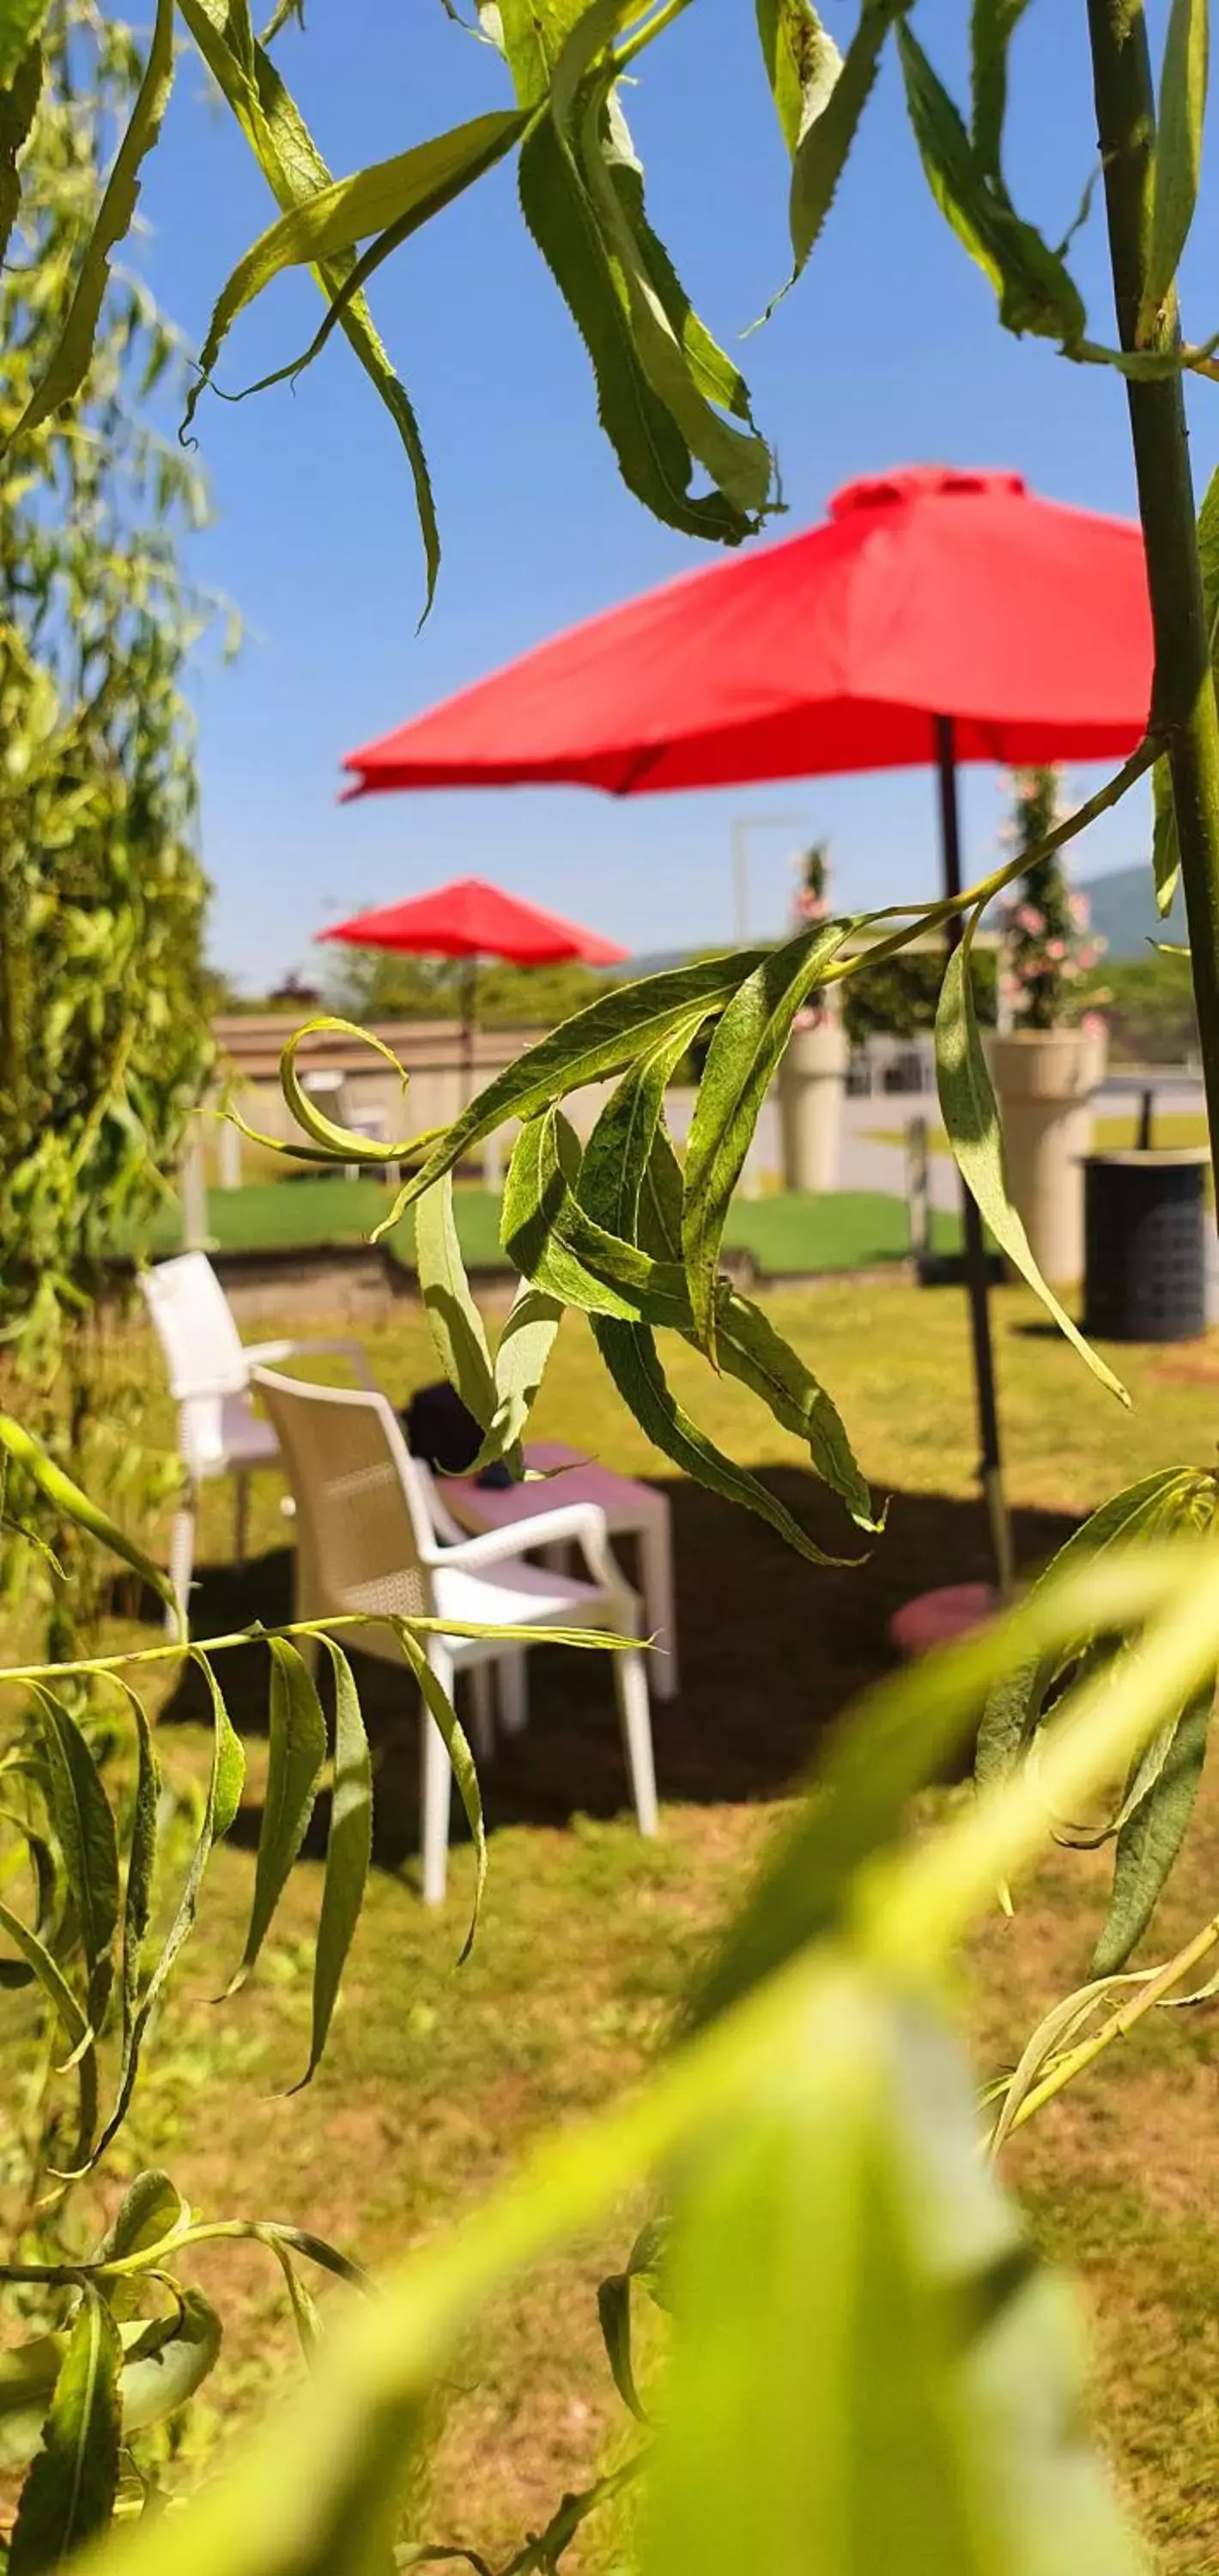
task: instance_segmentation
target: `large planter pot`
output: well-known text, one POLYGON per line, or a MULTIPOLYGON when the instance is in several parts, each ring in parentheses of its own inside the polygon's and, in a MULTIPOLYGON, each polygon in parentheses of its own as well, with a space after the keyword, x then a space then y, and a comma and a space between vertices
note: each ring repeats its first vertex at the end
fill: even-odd
POLYGON ((844 1099, 849 1048, 845 1030, 837 1011, 829 1011, 816 1025, 794 1031, 779 1068, 778 1083, 784 1189, 819 1194, 839 1186, 844 1099))
POLYGON ((1016 1032, 988 1039, 987 1050, 1001 1114, 1012 1199, 1023 1221, 1037 1263, 1047 1281, 1060 1285, 1080 1280, 1084 1266, 1084 1159, 1092 1147, 1092 1094, 1104 1076, 1107 1060, 1107 1030, 1075 1028, 1016 1032))

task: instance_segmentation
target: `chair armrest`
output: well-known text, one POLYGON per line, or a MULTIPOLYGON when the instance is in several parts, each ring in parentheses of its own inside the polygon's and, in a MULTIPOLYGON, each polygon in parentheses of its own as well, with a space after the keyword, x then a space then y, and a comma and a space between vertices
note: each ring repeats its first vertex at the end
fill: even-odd
POLYGON ((273 1340, 253 1345, 243 1345, 244 1356, 250 1367, 273 1366, 292 1357, 312 1355, 340 1355, 349 1359, 364 1389, 375 1391, 376 1385, 363 1346, 353 1339, 345 1337, 311 1336, 273 1340))
POLYGON ((629 1596, 629 1590, 610 1552, 605 1514, 598 1504, 581 1502, 547 1511, 462 1540, 457 1544, 425 1552, 425 1562, 436 1567, 454 1566, 471 1571, 520 1558, 531 1549, 569 1541, 578 1544, 594 1580, 618 1594, 629 1596))

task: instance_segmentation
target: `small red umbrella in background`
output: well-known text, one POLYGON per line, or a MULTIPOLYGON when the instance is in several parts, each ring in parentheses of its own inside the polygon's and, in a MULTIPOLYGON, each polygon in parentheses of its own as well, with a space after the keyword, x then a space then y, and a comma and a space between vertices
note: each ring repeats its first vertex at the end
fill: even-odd
MULTIPOLYGON (((959 760, 1023 764, 1124 756, 1142 739, 1151 698, 1152 643, 1142 539, 1135 525, 1035 498, 1015 473, 919 466, 852 483, 834 496, 825 523, 691 574, 575 628, 346 759, 354 796, 390 789, 581 782, 620 796, 933 763, 938 768, 945 891, 961 891, 956 769, 959 760)), ((1001 1584, 1009 1567, 983 1235, 974 1201, 965 1193, 964 1219, 984 1488, 990 1509, 1001 1584)))
POLYGON ((477 878, 456 881, 413 900, 364 912, 317 934, 319 940, 424 955, 439 955, 467 961, 463 984, 463 1062, 468 1076, 473 1072, 478 960, 486 956, 530 966, 578 961, 599 967, 627 962, 629 952, 583 928, 522 901, 477 878))

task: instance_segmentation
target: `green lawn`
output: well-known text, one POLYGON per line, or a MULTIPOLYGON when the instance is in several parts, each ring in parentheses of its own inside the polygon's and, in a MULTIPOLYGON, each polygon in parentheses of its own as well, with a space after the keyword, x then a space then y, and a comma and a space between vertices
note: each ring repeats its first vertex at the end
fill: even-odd
MULTIPOLYGON (((645 1847, 624 1815, 624 1772, 606 1671, 558 1648, 532 1657, 532 1722, 485 1773, 491 1865, 484 1919, 471 1962, 454 1972, 473 1875, 468 1845, 454 1847, 450 1903, 426 1916, 415 1895, 417 1728, 408 1690, 384 1665, 360 1670, 377 1767, 376 1868, 327 2062, 310 2090, 286 2100, 307 2049, 310 1941, 319 1903, 324 1800, 255 1981, 217 2008, 242 1943, 265 1762, 265 1656, 254 1645, 226 1658, 226 1686, 252 1755, 246 1809, 209 1875, 198 1936, 182 1961, 124 2153, 168 2166, 200 2213, 284 2217, 321 2230, 374 2265, 460 2219, 548 2123, 573 2121, 636 2079, 667 2032, 684 1985, 831 1718, 887 1664, 886 1619, 913 1590, 985 1570, 963 1298, 894 1282, 779 1291, 765 1303, 834 1393, 876 1490, 893 1495, 887 1529, 863 1565, 808 1568, 754 1521, 665 1471, 608 1386, 581 1318, 564 1322, 539 1404, 537 1434, 566 1437, 625 1472, 666 1475, 673 1505, 683 1690, 653 1712, 665 1831, 645 1847)), ((1097 2328, 1098 2408, 1123 2483, 1172 2576, 1219 2566, 1219 2223, 1214 2204, 1215 2021, 1206 2011, 1163 2015, 1022 2134, 1008 2161, 1043 2245, 1080 2273, 1097 2328)), ((638 2214, 633 2209, 505 2294, 450 2373, 417 2517, 422 2537, 471 2544, 497 2565, 558 2500, 635 2442, 597 2346, 595 2283, 621 2259, 638 2214)), ((1093 1382, 1023 1291, 1002 1288, 993 1299, 1001 1402, 1020 1560, 1033 1567, 1108 1490, 1164 1462, 1211 1455, 1219 1344, 1110 1353, 1135 1397, 1127 1414, 1093 1382)), ((1040 2013, 1083 1979, 1102 1902, 1103 1856, 1058 1851, 1011 1921, 986 1922, 971 1945, 959 1993, 983 2070, 1010 2063, 1040 2013)), ((204 2421, 222 2438, 293 2362, 274 2278, 255 2250, 223 2247, 200 2257, 198 2276, 230 2318, 204 2421)), ((763 1473, 829 1548, 851 1543, 793 1442, 745 1392, 665 1335, 664 1358, 677 1396, 714 1438, 763 1473)), ((256 1479, 250 1566, 233 1571, 229 1494, 205 1490, 198 1632, 282 1614, 288 1601, 288 1534, 274 1474, 256 1479)), ((1219 1871, 1219 1793, 1204 1787, 1184 1865, 1150 1945, 1158 1957, 1213 1912, 1219 1871)), ((365 1336, 376 1374, 397 1403, 436 1368, 421 1313, 407 1304, 365 1336)), ((192 1676, 161 1717, 160 1752, 171 1785, 199 1780, 204 1760, 201 1687, 192 1676)), ((106 1363, 151 1391, 144 1438, 170 1448, 173 1418, 147 1331, 112 1336, 106 1363)), ((630 2548, 613 2516, 572 2555, 572 2576, 622 2576, 630 2548)), ((80 2242, 93 2233, 88 2193, 81 2193, 80 2242)))
MULTIPOLYGON (((845 1192, 817 1198, 782 1193, 734 1204, 725 1239, 729 1248, 748 1250, 761 1272, 771 1278, 869 1267, 903 1259, 910 1252, 907 1211, 903 1200, 872 1192, 845 1192)), ((209 1228, 219 1251, 249 1252, 349 1245, 366 1240, 392 1203, 389 1192, 375 1180, 326 1176, 209 1192, 209 1228)), ((455 1192, 456 1224, 469 1268, 506 1271, 509 1267, 499 1245, 499 1201, 492 1193, 471 1186, 455 1192)), ((161 1256, 180 1244, 180 1216, 176 1208, 166 1210, 154 1249, 161 1256)), ((390 1240, 395 1258, 413 1265, 413 1226, 409 1215, 390 1240)), ((935 1248, 950 1251, 960 1238, 957 1219, 936 1216, 935 1248)))

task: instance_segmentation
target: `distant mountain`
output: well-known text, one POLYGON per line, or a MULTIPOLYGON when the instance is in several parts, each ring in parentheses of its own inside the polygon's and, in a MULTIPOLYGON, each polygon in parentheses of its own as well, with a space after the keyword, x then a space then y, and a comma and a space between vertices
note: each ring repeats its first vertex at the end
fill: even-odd
POLYGON ((1148 941, 1160 940, 1183 941, 1185 937, 1184 911, 1179 892, 1170 915, 1162 920, 1156 911, 1150 866, 1144 863, 1081 882, 1080 890, 1090 898, 1092 926, 1107 942, 1107 956, 1114 961, 1149 956, 1148 941))

